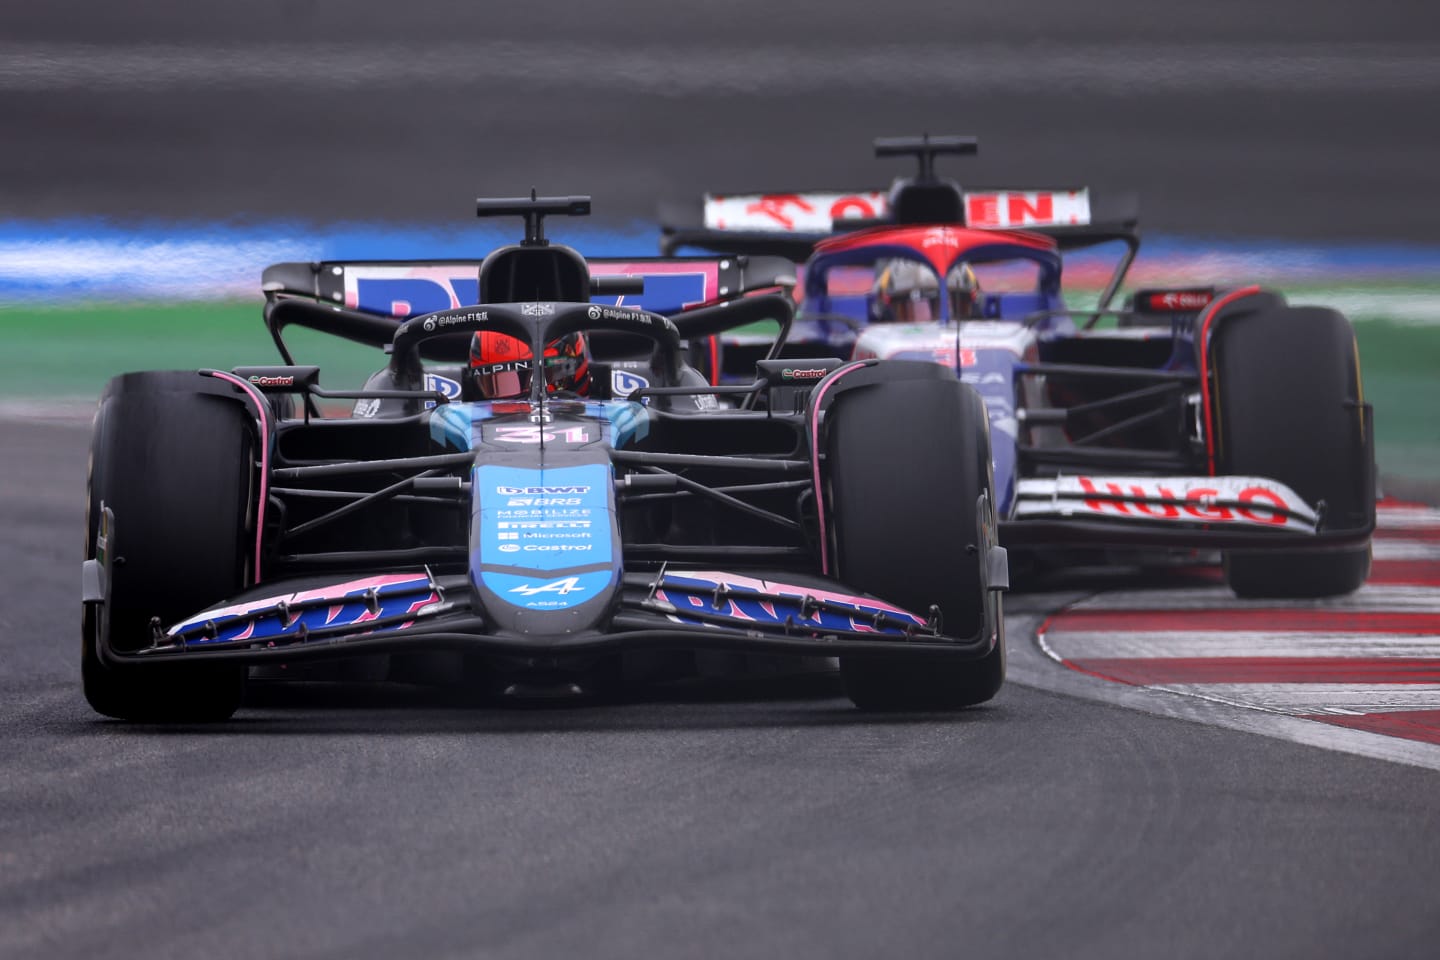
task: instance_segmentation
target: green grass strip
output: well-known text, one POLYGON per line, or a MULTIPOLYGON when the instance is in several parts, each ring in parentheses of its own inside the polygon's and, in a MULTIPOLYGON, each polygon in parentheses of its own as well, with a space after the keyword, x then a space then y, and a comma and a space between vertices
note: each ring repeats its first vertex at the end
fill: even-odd
MULTIPOLYGON (((4 344, 0 399, 52 399, 60 401, 95 398, 109 378, 122 372, 147 369, 228 368, 242 364, 279 363, 278 354, 262 322, 259 301, 167 303, 98 303, 58 306, 15 304, 0 306, 0 328, 4 344)), ((1383 471, 1422 479, 1440 479, 1440 287, 1388 285, 1375 287, 1313 288, 1293 291, 1292 302, 1334 304, 1355 321, 1367 394, 1376 409, 1377 446, 1383 471)), ((380 351, 294 327, 286 335, 298 362, 322 366, 322 385, 335 389, 357 387, 386 360, 380 351)))

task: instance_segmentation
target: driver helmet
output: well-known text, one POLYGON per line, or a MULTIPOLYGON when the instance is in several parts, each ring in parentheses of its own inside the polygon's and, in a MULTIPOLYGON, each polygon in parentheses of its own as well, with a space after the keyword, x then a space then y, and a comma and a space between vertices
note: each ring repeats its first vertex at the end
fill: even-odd
POLYGON ((949 299, 951 317, 957 320, 971 319, 983 317, 983 304, 981 300, 981 289, 975 273, 968 263, 962 261, 954 266, 947 275, 946 286, 949 299))
POLYGON ((905 259, 893 259, 879 265, 872 291, 875 322, 889 322, 912 323, 936 321, 940 316, 940 287, 934 272, 925 264, 905 259))
MULTIPOLYGON (((473 399, 500 399, 527 396, 530 387, 533 358, 529 346, 519 339, 493 331, 477 331, 471 341, 469 368, 466 382, 473 399)), ((561 392, 579 396, 588 396, 591 383, 587 346, 583 333, 577 331, 551 341, 543 352, 548 393, 561 392)))

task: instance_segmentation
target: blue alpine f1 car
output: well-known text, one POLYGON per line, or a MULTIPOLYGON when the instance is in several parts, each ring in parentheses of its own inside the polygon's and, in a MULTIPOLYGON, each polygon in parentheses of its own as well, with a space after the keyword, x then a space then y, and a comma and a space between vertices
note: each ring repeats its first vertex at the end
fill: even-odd
MULTIPOLYGON (((1065 556, 1065 548, 1222 550, 1227 583, 1242 597, 1315 597, 1352 592, 1368 576, 1375 496, 1372 410, 1364 399, 1355 337, 1349 321, 1335 310, 1289 305, 1280 293, 1255 286, 1136 290, 1121 310, 1111 308, 1139 248, 1133 199, 1093 202, 1088 190, 967 189, 934 173, 937 155, 975 153, 974 137, 919 137, 876 140, 876 155, 915 155, 919 175, 896 180, 890 190, 709 195, 700 217, 664 210, 663 252, 695 247, 731 254, 762 254, 800 262, 796 295, 802 308, 779 356, 931 361, 953 370, 983 395, 990 425, 1001 542, 1032 560, 1065 556), (1061 286, 1066 253, 1099 244, 1117 245, 1122 251, 1095 307, 1070 309, 1061 286)), ((721 335, 716 351, 718 383, 768 345, 762 331, 741 329, 721 335)))
POLYGON ((991 699, 1005 676, 1000 591, 1007 586, 1006 551, 998 545, 989 429, 981 396, 950 368, 882 359, 796 363, 773 356, 755 363, 749 383, 714 386, 689 363, 691 345, 748 322, 794 320, 790 299, 774 294, 777 262, 736 256, 596 262, 543 237, 545 215, 589 213, 589 198, 480 200, 481 215, 522 215, 526 238, 475 262, 278 264, 264 271, 265 321, 281 354, 281 365, 123 374, 106 387, 94 423, 83 583, 83 687, 92 707, 114 718, 166 721, 226 718, 238 708, 249 671, 361 656, 398 666, 421 655, 448 664, 452 680, 515 696, 595 691, 617 676, 681 673, 718 654, 837 658, 850 698, 867 709, 951 709, 991 699), (283 333, 298 325, 373 346, 384 366, 361 390, 326 391, 318 368, 297 363, 283 333))

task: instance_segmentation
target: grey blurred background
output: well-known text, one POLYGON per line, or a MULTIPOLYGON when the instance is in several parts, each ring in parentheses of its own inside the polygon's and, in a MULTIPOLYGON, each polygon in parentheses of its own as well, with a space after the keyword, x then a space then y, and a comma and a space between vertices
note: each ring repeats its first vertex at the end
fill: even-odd
POLYGON ((898 168, 870 157, 871 137, 927 131, 978 134, 982 155, 947 169, 972 182, 1073 183, 1138 189, 1150 231, 1194 236, 1430 242, 1440 207, 1440 7, 1415 0, 1208 0, 1201 2, 1027 0, 947 3, 906 0, 785 5, 744 0, 692 3, 628 0, 597 4, 263 0, 220 5, 168 0, 0 5, 0 219, 92 216, 111 218, 389 220, 442 225, 468 223, 474 194, 525 191, 593 193, 597 219, 628 223, 652 217, 657 198, 686 198, 707 189, 883 185, 898 168))

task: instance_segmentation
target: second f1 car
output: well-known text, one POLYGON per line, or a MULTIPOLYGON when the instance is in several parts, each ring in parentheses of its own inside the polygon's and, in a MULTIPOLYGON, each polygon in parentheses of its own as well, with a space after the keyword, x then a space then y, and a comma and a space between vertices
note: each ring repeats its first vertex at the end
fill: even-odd
MULTIPOLYGON (((897 179, 889 191, 708 195, 701 224, 667 227, 662 250, 686 247, 805 260, 798 279, 802 310, 781 356, 906 359, 941 363, 982 393, 990 419, 1002 543, 1042 562, 1074 549, 1112 548, 1156 556, 1175 551, 1222 551, 1226 581, 1245 597, 1319 597, 1353 592, 1367 578, 1375 516, 1373 413, 1364 396, 1355 336, 1349 320, 1332 309, 1289 305, 1280 293, 1254 286, 1137 289, 1122 310, 1110 307, 1140 246, 1132 201, 1093 205, 1088 189, 969 189, 934 174, 937 155, 974 153, 977 142, 968 136, 877 140, 877 154, 918 156, 919 175, 897 179), (1060 283, 1066 252, 1109 243, 1123 250, 1095 308, 1070 309, 1060 283)), ((728 332, 717 347, 717 380, 768 347, 762 333, 728 332)))

